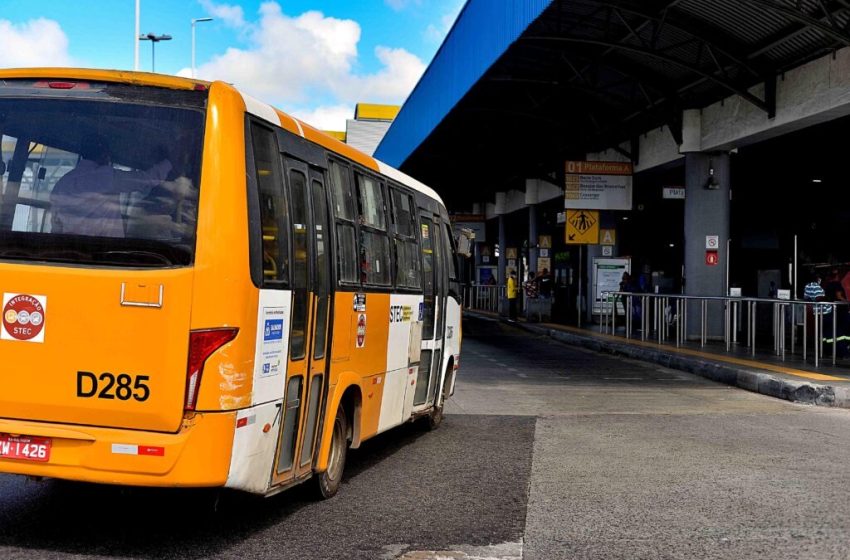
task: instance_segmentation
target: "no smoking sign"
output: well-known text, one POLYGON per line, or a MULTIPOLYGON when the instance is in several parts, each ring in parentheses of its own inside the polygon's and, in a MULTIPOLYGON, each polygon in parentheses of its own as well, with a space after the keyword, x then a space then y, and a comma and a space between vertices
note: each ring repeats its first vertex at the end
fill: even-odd
POLYGON ((719 250, 719 235, 706 235, 706 243, 705 248, 708 250, 719 250))

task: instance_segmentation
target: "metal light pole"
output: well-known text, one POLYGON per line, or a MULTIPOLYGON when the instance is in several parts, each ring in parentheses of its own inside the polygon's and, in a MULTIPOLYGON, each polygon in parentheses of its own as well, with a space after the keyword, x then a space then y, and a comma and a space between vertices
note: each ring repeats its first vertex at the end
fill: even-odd
POLYGON ((134 46, 134 70, 137 71, 139 70, 139 58, 140 16, 140 0, 135 0, 135 23, 134 46))
POLYGON ((192 47, 191 56, 191 77, 194 78, 195 76, 195 48, 196 44, 195 35, 195 27, 196 23, 201 22, 206 22, 214 20, 210 17, 203 17, 201 18, 193 18, 191 21, 191 49, 192 47))
POLYGON ((157 42, 171 40, 172 38, 171 36, 166 34, 160 35, 156 35, 153 33, 147 33, 149 34, 139 36, 139 40, 147 40, 151 41, 152 47, 152 72, 155 72, 155 45, 157 42))

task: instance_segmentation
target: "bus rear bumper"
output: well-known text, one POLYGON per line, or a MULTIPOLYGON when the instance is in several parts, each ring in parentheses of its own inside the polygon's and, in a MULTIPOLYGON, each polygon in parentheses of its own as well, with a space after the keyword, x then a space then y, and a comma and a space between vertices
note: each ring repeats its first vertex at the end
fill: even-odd
POLYGON ((234 412, 198 413, 183 419, 180 431, 176 433, 160 433, 111 428, 80 426, 0 419, 0 434, 36 438, 50 438, 49 460, 45 462, 22 459, 0 458, 0 473, 7 473, 109 484, 143 486, 200 487, 222 486, 227 481, 236 415, 235 411, 234 412))

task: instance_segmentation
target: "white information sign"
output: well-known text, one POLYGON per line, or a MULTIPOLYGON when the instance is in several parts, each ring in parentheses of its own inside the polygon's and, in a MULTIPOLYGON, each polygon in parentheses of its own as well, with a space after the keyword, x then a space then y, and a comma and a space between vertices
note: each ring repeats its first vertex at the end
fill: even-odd
MULTIPOLYGON (((593 314, 599 314, 610 311, 613 298, 609 294, 620 290, 620 284, 624 272, 631 272, 631 263, 629 258, 595 258, 593 262, 592 280, 593 284, 593 314)), ((617 305, 617 315, 624 315, 624 306, 617 305)))
POLYGON ((706 238, 706 243, 705 248, 711 250, 717 250, 719 247, 719 236, 715 235, 707 235, 706 238))
POLYGON ((623 162, 587 161, 566 161, 565 188, 565 209, 632 210, 632 164, 623 162))
POLYGON ((686 197, 685 189, 681 187, 663 187, 663 199, 679 199, 684 200, 686 197))

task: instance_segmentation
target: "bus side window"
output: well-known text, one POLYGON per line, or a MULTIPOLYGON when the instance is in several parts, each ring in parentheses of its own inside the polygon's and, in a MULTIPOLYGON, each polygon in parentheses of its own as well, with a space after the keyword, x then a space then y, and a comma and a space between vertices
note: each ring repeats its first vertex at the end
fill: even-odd
POLYGON ((332 160, 329 163, 329 171, 332 196, 333 212, 336 223, 336 248, 338 280, 343 283, 354 284, 359 283, 356 232, 356 206, 348 166, 332 160))
POLYGON ((444 257, 448 274, 448 296, 460 301, 460 288, 458 270, 458 261, 455 242, 452 230, 448 223, 444 222, 445 234, 445 246, 444 257))
POLYGON ((381 286, 391 286, 391 260, 386 221, 386 205, 382 185, 375 179, 356 172, 359 196, 361 225, 360 230, 360 273, 361 281, 365 284, 381 286))
POLYGON ((263 285, 267 287, 284 287, 288 281, 288 242, 286 232, 287 209, 283 191, 283 177, 275 135, 271 130, 252 122, 251 131, 256 179, 259 193, 262 240, 263 285))
POLYGON ((421 289, 422 285, 421 264, 421 259, 418 242, 416 236, 416 225, 413 201, 411 196, 394 188, 391 188, 392 216, 393 222, 394 244, 396 259, 396 286, 404 288, 421 289))

